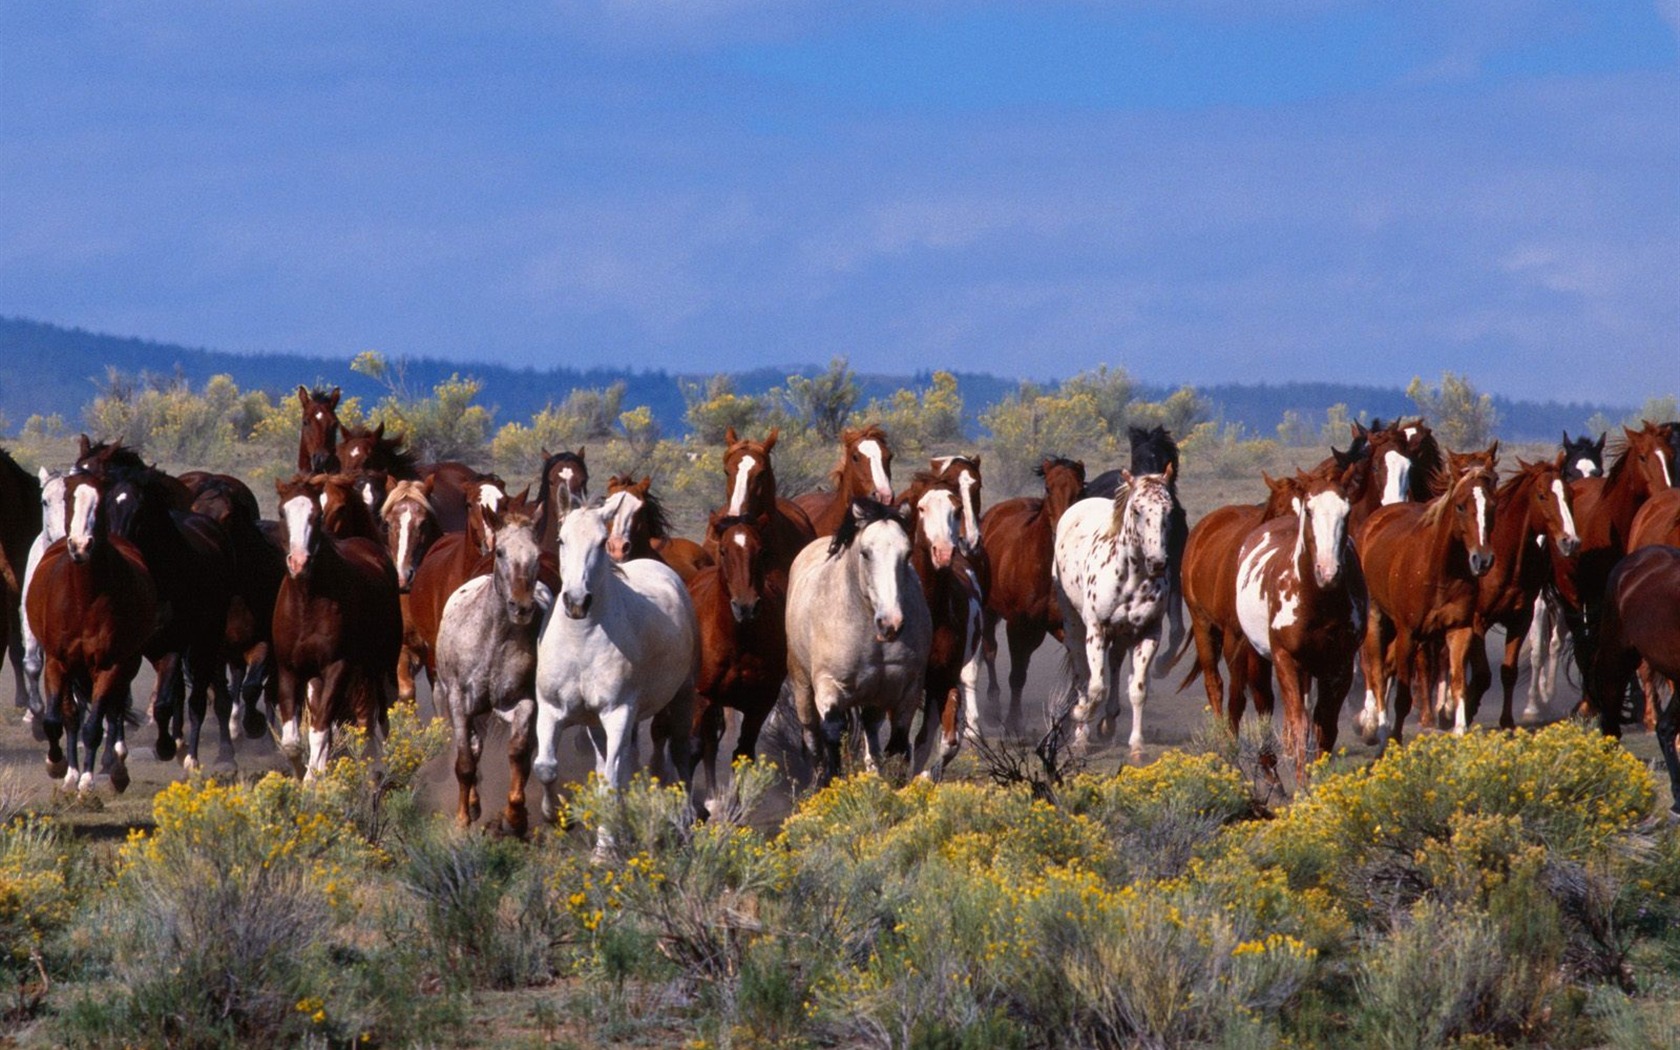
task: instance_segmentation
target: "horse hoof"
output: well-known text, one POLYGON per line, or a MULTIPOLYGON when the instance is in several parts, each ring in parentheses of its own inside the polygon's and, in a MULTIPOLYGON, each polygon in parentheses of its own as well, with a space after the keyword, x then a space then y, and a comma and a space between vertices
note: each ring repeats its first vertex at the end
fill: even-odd
POLYGON ((77 777, 73 771, 66 776, 66 788, 74 786, 79 794, 85 795, 90 793, 93 785, 93 776, 91 772, 82 773, 77 777))
POLYGON ((125 765, 117 764, 110 773, 110 780, 113 791, 119 795, 125 792, 131 781, 125 765))
POLYGON ((268 732, 268 725, 266 717, 260 710, 248 709, 241 720, 240 725, 246 737, 255 740, 266 736, 268 732))
POLYGON ((202 768, 196 758, 189 753, 183 760, 183 768, 186 773, 191 774, 198 771, 202 768))
POLYGON ((178 750, 176 742, 173 737, 166 732, 160 733, 154 746, 155 757, 160 761, 167 762, 173 760, 178 750))
POLYGON ((57 779, 64 778, 68 770, 68 764, 66 759, 55 760, 48 758, 46 762, 47 773, 50 778, 57 779))
POLYGON ((482 812, 481 805, 475 802, 469 806, 469 817, 468 824, 475 823, 480 819, 482 812))

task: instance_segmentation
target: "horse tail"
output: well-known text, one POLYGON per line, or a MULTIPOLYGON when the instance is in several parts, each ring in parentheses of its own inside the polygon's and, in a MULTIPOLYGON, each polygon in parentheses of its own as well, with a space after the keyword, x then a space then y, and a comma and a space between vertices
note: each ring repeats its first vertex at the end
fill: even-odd
MULTIPOLYGON (((1164 677, 1171 673, 1193 643, 1194 631, 1185 631, 1177 647, 1164 661, 1160 662, 1156 673, 1158 677, 1164 677)), ((1200 662, 1196 661, 1183 681, 1178 688, 1182 690, 1189 687, 1201 674, 1200 662)))

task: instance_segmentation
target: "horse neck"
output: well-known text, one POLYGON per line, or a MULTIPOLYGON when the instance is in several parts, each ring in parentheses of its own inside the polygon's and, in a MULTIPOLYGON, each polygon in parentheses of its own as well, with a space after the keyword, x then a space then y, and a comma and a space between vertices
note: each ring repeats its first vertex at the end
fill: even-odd
POLYGON ((1612 534, 1625 538, 1639 509, 1653 495, 1653 488, 1638 464, 1624 461, 1634 453, 1630 447, 1619 469, 1605 479, 1599 503, 1599 514, 1608 516, 1612 534))
POLYGON ((1546 535, 1547 526, 1544 517, 1536 514, 1531 497, 1538 482, 1538 475, 1525 472, 1494 494, 1494 520, 1488 544, 1494 553, 1493 566, 1481 577, 1483 590, 1492 593, 1505 589, 1510 583, 1523 578, 1525 566, 1543 561, 1536 556, 1540 549, 1534 543, 1536 538, 1546 535))
POLYGON ((1444 493, 1425 505, 1424 532, 1431 565, 1446 567, 1453 565, 1452 553, 1455 544, 1461 548, 1467 549, 1458 535, 1457 525, 1450 504, 1457 485, 1453 485, 1444 493), (1434 510, 1440 511, 1432 522, 1427 515, 1434 510))

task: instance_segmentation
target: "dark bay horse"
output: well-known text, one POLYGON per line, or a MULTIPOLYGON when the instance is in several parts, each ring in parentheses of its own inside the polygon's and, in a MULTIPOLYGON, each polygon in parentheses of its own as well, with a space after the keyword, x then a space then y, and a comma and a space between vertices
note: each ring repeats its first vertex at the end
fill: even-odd
MULTIPOLYGON (((506 484, 498 475, 481 473, 469 465, 454 460, 422 465, 413 451, 406 448, 404 437, 386 437, 384 423, 373 428, 347 428, 339 449, 339 457, 344 470, 353 474, 369 471, 381 472, 394 480, 430 480, 434 483, 430 496, 440 527, 445 532, 459 532, 467 529, 468 511, 467 483, 493 484, 500 491, 506 491, 506 484)), ((377 516, 380 500, 370 500, 370 508, 377 516)))
POLYGON ((893 455, 885 431, 876 423, 860 428, 848 428, 841 434, 842 450, 840 462, 831 473, 833 490, 806 493, 796 498, 796 502, 809 518, 818 536, 833 536, 849 514, 852 501, 861 498, 887 504, 892 503, 891 466, 893 455))
POLYGON ((325 771, 333 724, 352 721, 367 733, 369 747, 377 754, 391 696, 402 630, 395 571, 374 533, 371 517, 345 477, 300 477, 275 481, 288 569, 276 600, 273 628, 281 747, 297 772, 305 771, 298 722, 300 711, 307 711, 309 749, 306 778, 325 771))
POLYGON ((110 734, 104 764, 116 792, 126 789, 124 721, 129 704, 131 683, 140 665, 143 648, 156 629, 158 614, 156 591, 139 549, 110 530, 105 480, 82 472, 67 477, 68 534, 48 548, 37 567, 26 600, 27 614, 43 651, 43 726, 48 744, 48 774, 84 791, 92 787, 95 754, 107 729, 110 734), (61 745, 67 724, 71 735, 68 760, 61 745))
POLYGON ((329 392, 317 389, 312 391, 301 384, 296 390, 301 409, 300 439, 297 460, 297 470, 304 475, 338 470, 337 444, 342 426, 335 412, 342 393, 337 386, 329 392))
POLYGON ((1334 750, 1340 713, 1353 677, 1354 662, 1363 639, 1367 597, 1361 567, 1346 529, 1351 502, 1339 476, 1302 472, 1292 480, 1289 511, 1254 528, 1240 544, 1236 607, 1245 638, 1256 655, 1275 666, 1284 709, 1283 740, 1293 759, 1298 780, 1304 780, 1317 754, 1334 750), (1315 683, 1318 691, 1308 727, 1307 703, 1315 683))
POLYGON ((563 450, 552 454, 546 448, 542 450, 543 462, 538 476, 536 524, 539 538, 545 552, 551 555, 557 552, 560 523, 571 510, 588 502, 588 470, 585 458, 585 447, 580 446, 575 452, 563 450))
POLYGON ((1462 732, 1467 726, 1466 671, 1469 647, 1474 636, 1480 577, 1491 569, 1495 556, 1490 542, 1495 521, 1497 442, 1481 453, 1448 454, 1441 494, 1426 504, 1403 502, 1381 507, 1368 521, 1356 544, 1370 594, 1362 661, 1366 682, 1366 704, 1358 722, 1367 742, 1401 738, 1404 719, 1411 709, 1414 686, 1421 681, 1427 690, 1438 676, 1433 665, 1420 678, 1415 667, 1418 655, 1434 656, 1433 642, 1444 643, 1451 698, 1455 705, 1455 730, 1462 732), (1387 687, 1391 677, 1397 686, 1392 718, 1387 704, 1387 687))
POLYGON ((1046 457, 1035 471, 1045 481, 1044 497, 1021 497, 1001 502, 988 509, 981 519, 981 539, 991 570, 990 590, 987 594, 983 648, 987 665, 989 705, 996 709, 999 689, 995 666, 997 620, 1004 620, 1010 656, 1010 701, 1004 723, 1006 734, 1019 735, 1022 731, 1021 699, 1032 657, 1049 633, 1061 639, 1061 614, 1056 604, 1051 583, 1056 526, 1067 509, 1084 496, 1084 463, 1057 457, 1046 457))
MULTIPOLYGON (((726 431, 723 463, 726 482, 725 516, 746 518, 761 523, 767 571, 785 573, 802 549, 816 537, 814 526, 804 510, 795 502, 779 496, 771 455, 779 435, 779 428, 772 428, 762 442, 740 437, 731 426, 726 431)), ((703 546, 715 557, 718 537, 709 533, 703 546)))
POLYGON ((1680 704, 1673 687, 1680 682, 1680 549, 1670 546, 1648 546, 1635 551, 1623 558, 1610 572, 1599 629, 1599 644, 1588 685, 1588 693, 1598 710, 1602 729, 1609 735, 1620 736, 1622 723, 1621 698, 1636 667, 1642 662, 1670 683, 1669 698, 1659 705, 1655 729, 1674 800, 1670 815, 1680 819, 1680 756, 1676 750, 1676 736, 1680 731, 1680 704))
POLYGON ((701 568, 685 582, 700 631, 700 670, 696 680, 692 751, 701 780, 696 793, 708 801, 717 797, 716 763, 724 730, 724 708, 740 711, 742 718, 734 758, 753 758, 760 730, 775 704, 788 668, 785 615, 787 570, 771 571, 763 539, 764 520, 729 516, 720 510, 709 517, 708 533, 717 539, 716 562, 701 568))
POLYGON ((662 503, 652 490, 651 477, 645 476, 638 483, 629 474, 614 474, 608 478, 607 489, 609 498, 621 492, 627 493, 630 498, 622 503, 609 529, 608 552, 615 561, 623 561, 630 558, 654 558, 670 566, 687 582, 701 567, 711 564, 711 558, 698 542, 672 534, 668 517, 662 503))
POLYGON ((16 703, 23 705, 29 692, 25 678, 22 623, 23 585, 32 545, 42 530, 42 487, 39 479, 22 468, 5 449, 0 449, 0 653, 10 654, 13 667, 16 703))

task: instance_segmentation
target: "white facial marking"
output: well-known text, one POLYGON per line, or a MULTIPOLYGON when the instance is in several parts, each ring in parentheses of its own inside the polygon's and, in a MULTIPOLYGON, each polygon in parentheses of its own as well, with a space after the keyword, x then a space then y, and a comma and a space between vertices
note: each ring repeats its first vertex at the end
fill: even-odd
POLYGON ((1565 486, 1561 479, 1554 479, 1552 483, 1553 492, 1561 513, 1565 537, 1578 542, 1579 538, 1565 486))
POLYGON ((728 509, 727 516, 741 516, 744 512, 744 506, 747 495, 748 476, 756 465, 756 460, 751 454, 742 457, 738 464, 728 509))
POLYGON ((884 466, 883 450, 879 442, 872 438, 859 443, 857 450, 868 459, 870 464, 872 482, 875 487, 876 496, 885 502, 890 500, 891 488, 884 466))
POLYGON ((1404 427, 1402 431, 1409 441, 1413 439, 1418 435, 1418 428, 1415 426, 1404 427))
POLYGON ((492 511, 499 511, 501 501, 506 498, 504 493, 496 486, 492 484, 481 485, 479 499, 480 505, 492 511))
POLYGON ((71 546, 84 548, 91 543, 95 517, 99 496, 97 489, 90 485, 81 485, 75 491, 72 514, 68 532, 71 546))
POLYGON ((314 418, 318 421, 325 419, 324 412, 317 410, 314 418))
POLYGON ((924 494, 918 502, 918 517, 920 530, 933 549, 937 566, 942 567, 949 563, 950 555, 956 541, 956 526, 958 518, 957 500, 953 494, 944 489, 934 489, 924 494))
POLYGON ((1600 473, 1599 465, 1590 459, 1584 457, 1576 461, 1575 469, 1579 476, 1584 478, 1598 476, 1600 473))
POLYGON ((1390 450, 1384 454, 1386 469, 1386 481, 1382 501, 1383 506, 1405 501, 1407 497, 1410 465, 1410 460, 1396 451, 1390 450))
POLYGON ((364 450, 359 447, 353 447, 349 453, 350 458, 354 459, 358 458, 362 455, 364 450))
POLYGON ((1477 546, 1487 546, 1488 529, 1488 517, 1489 511, 1487 498, 1483 489, 1478 487, 1473 490, 1473 496, 1476 506, 1475 516, 1477 531, 1477 546))
POLYGON ((1341 554, 1349 505, 1345 497, 1334 491, 1324 491, 1311 496, 1307 502, 1315 548, 1314 571, 1319 586, 1330 586, 1338 579, 1341 566, 1341 554))
POLYGON ((281 509, 282 517, 285 522, 289 539, 289 553, 300 556, 307 555, 311 525, 311 512, 309 496, 299 495, 289 499, 281 509))
POLYGON ((413 527, 414 513, 412 509, 405 508, 399 519, 398 536, 398 543, 396 557, 396 563, 399 568, 406 565, 413 527))
POLYGON ((744 549, 749 545, 745 534, 737 532, 733 536, 733 542, 738 546, 744 549))
POLYGON ((114 502, 119 505, 124 504, 129 498, 129 494, 125 492, 119 492, 114 498, 114 502))
POLYGON ((974 510, 975 501, 972 495, 972 490, 977 483, 971 471, 965 470, 959 475, 958 484, 962 497, 963 533, 970 546, 977 546, 980 541, 979 527, 974 510))
POLYGON ((1655 452, 1662 470, 1662 474, 1666 486, 1669 482, 1669 480, 1672 476, 1670 473, 1667 455, 1663 451, 1659 450, 1655 452))

